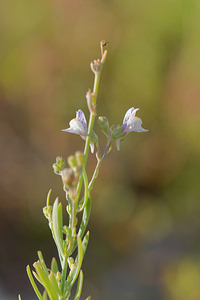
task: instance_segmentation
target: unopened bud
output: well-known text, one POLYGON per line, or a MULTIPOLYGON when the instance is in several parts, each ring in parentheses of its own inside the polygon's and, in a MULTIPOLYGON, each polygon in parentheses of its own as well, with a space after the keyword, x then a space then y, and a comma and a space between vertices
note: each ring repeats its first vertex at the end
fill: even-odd
POLYGON ((59 175, 60 171, 64 169, 65 165, 65 161, 62 157, 58 156, 57 158, 56 156, 56 161, 53 165, 53 169, 55 173, 59 175))
POLYGON ((81 151, 77 151, 76 153, 75 151, 75 157, 78 165, 81 166, 82 166, 82 165, 84 161, 84 155, 81 151))
POLYGON ((74 260, 73 257, 69 257, 68 260, 67 260, 70 268, 71 270, 71 266, 74 264, 74 260))
POLYGON ((72 187, 74 183, 75 178, 74 173, 74 171, 72 169, 66 168, 64 169, 60 172, 60 174, 62 178, 63 184, 67 185, 68 187, 72 187))
POLYGON ((61 273, 58 271, 56 274, 56 278, 57 282, 60 282, 61 278, 61 273))
POLYGON ((51 218, 52 210, 52 206, 45 206, 43 209, 43 213, 46 218, 49 219, 51 218))
POLYGON ((71 166, 69 167, 73 169, 77 167, 77 162, 75 156, 72 155, 68 157, 67 159, 68 165, 71 166))
POLYGON ((98 123, 101 129, 105 131, 108 131, 109 129, 109 124, 108 119, 104 116, 100 116, 98 119, 98 123))
POLYGON ((69 229, 65 224, 63 227, 63 233, 66 235, 68 235, 69 231, 69 229))

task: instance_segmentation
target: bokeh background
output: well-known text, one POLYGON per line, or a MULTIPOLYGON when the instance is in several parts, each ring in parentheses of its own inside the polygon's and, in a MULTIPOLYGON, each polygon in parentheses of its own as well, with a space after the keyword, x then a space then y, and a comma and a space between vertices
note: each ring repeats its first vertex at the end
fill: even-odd
MULTIPOLYGON (((83 267, 85 276, 84 281, 83 300, 91 293, 93 300, 200 300, 200 4, 199 0, 83 0, 7 0, 0 3, 0 34, 1 38, 0 55, 0 216, 0 300, 17 299, 17 293, 21 293, 22 299, 31 300, 36 299, 26 275, 25 267, 37 260, 36 250, 42 250, 48 263, 51 256, 57 255, 46 220, 43 216, 42 211, 49 188, 53 188, 53 197, 59 196, 64 201, 60 178, 53 173, 52 164, 58 154, 65 157, 84 147, 83 141, 77 136, 63 133, 61 129, 66 128, 78 108, 83 109, 88 117, 85 96, 87 89, 93 85, 93 76, 89 66, 91 60, 99 57, 99 40, 104 39, 109 40, 107 60, 103 71, 98 99, 98 114, 107 116, 111 123, 120 124, 127 109, 133 106, 141 108, 137 115, 143 119, 143 126, 150 131, 144 134, 132 133, 121 143, 121 151, 117 152, 114 145, 112 153, 105 159, 93 192, 93 208, 89 226, 91 237, 83 267)), ((96 161, 92 156, 87 169, 90 175, 96 161)))

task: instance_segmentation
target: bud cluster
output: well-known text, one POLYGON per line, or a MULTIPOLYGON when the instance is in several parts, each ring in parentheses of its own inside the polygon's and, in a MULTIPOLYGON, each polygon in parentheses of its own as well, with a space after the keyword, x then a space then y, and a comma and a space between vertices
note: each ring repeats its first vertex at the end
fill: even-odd
POLYGON ((74 153, 76 154, 75 155, 71 155, 67 158, 67 162, 69 166, 69 168, 65 167, 66 165, 64 159, 61 157, 57 157, 56 159, 56 163, 53 164, 53 167, 54 171, 56 174, 61 176, 65 191, 68 190, 75 188, 78 182, 79 177, 81 172, 83 161, 84 163, 84 156, 82 152, 78 151, 74 153))

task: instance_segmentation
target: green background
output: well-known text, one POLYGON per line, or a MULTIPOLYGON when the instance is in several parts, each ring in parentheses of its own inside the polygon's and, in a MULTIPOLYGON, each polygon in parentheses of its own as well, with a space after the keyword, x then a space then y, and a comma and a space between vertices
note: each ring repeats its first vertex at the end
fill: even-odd
MULTIPOLYGON (((86 90, 93 85, 93 75, 89 67, 90 61, 100 56, 99 41, 103 39, 108 40, 108 57, 103 71, 98 98, 98 114, 107 116, 111 124, 121 124, 125 113, 132 106, 141 108, 137 115, 142 118, 144 129, 150 129, 148 133, 131 133, 121 144, 121 151, 117 152, 115 145, 103 164, 93 192, 92 216, 89 225, 91 237, 84 265, 84 296, 91 294, 93 300, 200 300, 200 71, 200 2, 196 0, 83 0, 7 0, 0 3, 0 187, 1 191, 0 206, 0 296, 2 300, 15 299, 20 291, 23 300, 36 299, 26 275, 25 266, 37 260, 36 251, 41 249, 48 263, 51 256, 57 255, 46 220, 43 216, 42 211, 49 188, 53 188, 53 198, 59 195, 64 204, 61 180, 52 172, 52 164, 58 154, 65 158, 77 150, 83 150, 84 142, 77 136, 61 132, 75 115, 75 111, 80 108, 88 115, 85 97, 86 90)), ((95 158, 90 156, 88 171, 90 175, 95 165, 95 158)))

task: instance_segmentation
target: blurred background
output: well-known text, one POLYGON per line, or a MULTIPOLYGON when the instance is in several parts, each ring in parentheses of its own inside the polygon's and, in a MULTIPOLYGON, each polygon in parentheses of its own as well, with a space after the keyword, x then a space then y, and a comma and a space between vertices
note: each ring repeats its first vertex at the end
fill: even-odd
MULTIPOLYGON (((64 204, 61 179, 52 172, 52 164, 58 154, 65 158, 77 150, 83 150, 84 142, 77 136, 61 132, 75 115, 75 111, 80 108, 88 115, 84 93, 93 85, 93 75, 89 67, 90 61, 100 56, 99 43, 101 39, 108 40, 108 57, 103 71, 98 98, 98 114, 107 116, 111 124, 121 124, 125 113, 132 106, 141 108, 137 115, 142 118, 144 128, 149 129, 149 133, 131 133, 121 144, 121 151, 117 152, 115 145, 103 164, 93 192, 93 208, 89 226, 91 238, 83 266, 84 274, 83 300, 90 294, 94 300, 200 300, 200 2, 196 0, 128 0, 33 0, 7 0, 0 3, 0 34, 1 38, 0 57, 0 212, 0 299, 5 300, 17 299, 17 294, 21 292, 22 300, 32 300, 36 298, 26 275, 25 267, 37 260, 37 250, 41 250, 48 264, 52 256, 58 256, 42 211, 49 188, 53 188, 52 199, 58 195, 64 204)), ((95 165, 95 160, 90 154, 89 175, 95 165)))

